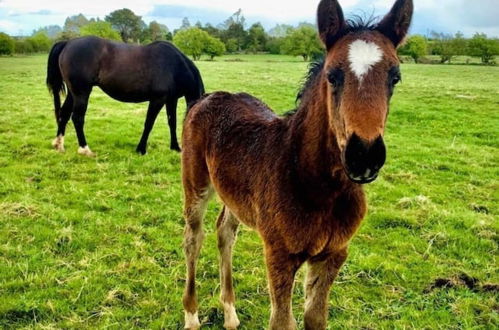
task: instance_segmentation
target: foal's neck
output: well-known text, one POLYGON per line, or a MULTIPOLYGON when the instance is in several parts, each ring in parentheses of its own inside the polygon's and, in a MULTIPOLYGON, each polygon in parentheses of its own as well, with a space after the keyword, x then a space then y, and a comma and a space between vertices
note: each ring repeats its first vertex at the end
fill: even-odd
POLYGON ((327 105, 328 91, 326 85, 321 83, 322 79, 317 79, 317 82, 304 95, 298 110, 291 120, 290 127, 290 132, 298 168, 297 169, 299 175, 312 179, 342 180, 343 170, 341 162, 340 153, 335 133, 329 123, 327 105))

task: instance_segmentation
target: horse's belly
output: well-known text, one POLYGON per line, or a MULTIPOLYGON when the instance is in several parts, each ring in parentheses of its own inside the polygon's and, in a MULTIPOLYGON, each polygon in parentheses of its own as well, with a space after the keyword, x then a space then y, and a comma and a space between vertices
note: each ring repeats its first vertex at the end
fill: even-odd
POLYGON ((112 88, 108 88, 101 86, 100 87, 103 91, 112 98, 119 101, 123 102, 136 103, 145 102, 150 100, 150 95, 144 91, 117 90, 112 88))

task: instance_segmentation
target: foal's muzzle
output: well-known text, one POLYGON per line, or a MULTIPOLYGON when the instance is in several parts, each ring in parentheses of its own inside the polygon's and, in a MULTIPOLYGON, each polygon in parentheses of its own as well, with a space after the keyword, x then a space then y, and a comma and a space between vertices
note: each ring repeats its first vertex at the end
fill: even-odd
POLYGON ((380 136, 373 141, 368 141, 362 139, 354 133, 349 139, 343 155, 343 159, 345 170, 348 176, 354 183, 365 184, 373 182, 377 178, 379 171, 385 163, 386 157, 386 149, 382 137, 380 136))

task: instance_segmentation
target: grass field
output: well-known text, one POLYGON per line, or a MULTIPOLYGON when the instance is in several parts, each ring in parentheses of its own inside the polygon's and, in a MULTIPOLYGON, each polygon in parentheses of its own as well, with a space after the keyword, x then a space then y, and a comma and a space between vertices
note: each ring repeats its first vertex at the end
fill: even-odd
MULTIPOLYGON (((183 327, 182 293, 184 282, 182 195, 178 154, 169 150, 169 136, 164 113, 159 117, 151 135, 148 152, 143 158, 134 153, 145 118, 146 104, 127 104, 114 101, 98 89, 92 94, 86 122, 87 139, 97 158, 78 157, 74 128, 69 124, 66 140, 66 153, 60 155, 49 145, 56 132, 51 100, 45 86, 46 56, 29 57, 0 58, 0 328, 154 328, 179 329, 183 327)), ((498 283, 499 203, 499 67, 420 65, 402 66, 403 79, 394 96, 386 135, 388 160, 379 180, 366 187, 370 206, 368 216, 350 247, 350 255, 331 293, 329 323, 331 329, 423 328, 430 329, 497 329, 499 325, 498 283)), ((307 65, 298 59, 276 56, 239 56, 198 63, 208 90, 246 91, 261 98, 279 113, 294 107, 295 95, 307 65)), ((260 238, 253 232, 243 228, 236 245, 234 263, 237 306, 243 329, 264 329, 269 319, 269 304, 260 238)), ((214 200, 210 205, 206 221, 207 234, 199 266, 200 317, 206 329, 222 329, 223 317, 218 301, 219 289, 217 252, 214 225, 219 206, 214 200)), ((303 311, 303 269, 297 277, 294 299, 294 312, 301 328, 303 311)), ((185 105, 182 101, 178 109, 182 119, 185 105)))

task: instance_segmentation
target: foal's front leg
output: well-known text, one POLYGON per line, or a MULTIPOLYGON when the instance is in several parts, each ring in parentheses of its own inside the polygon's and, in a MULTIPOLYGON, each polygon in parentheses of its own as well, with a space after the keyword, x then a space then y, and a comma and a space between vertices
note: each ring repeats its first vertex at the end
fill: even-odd
POLYGON ((308 271, 305 286, 306 296, 304 320, 305 318, 305 329, 326 329, 327 325, 327 318, 328 300, 330 288, 340 269, 347 257, 347 250, 346 249, 326 255, 318 259, 310 259, 308 262, 308 271))
POLYGON ((292 330, 296 329, 296 322, 292 314, 292 309, 291 302, 294 280, 296 272, 301 264, 299 260, 277 248, 270 250, 266 246, 266 260, 271 300, 271 315, 269 329, 274 330, 292 330))
POLYGON ((220 254, 220 268, 221 294, 220 298, 224 311, 224 328, 229 329, 236 329, 240 323, 236 313, 235 304, 235 297, 232 280, 232 249, 236 239, 239 222, 226 206, 224 208, 219 216, 217 223, 218 246, 220 254))

